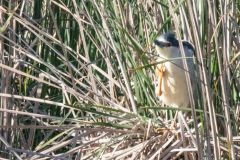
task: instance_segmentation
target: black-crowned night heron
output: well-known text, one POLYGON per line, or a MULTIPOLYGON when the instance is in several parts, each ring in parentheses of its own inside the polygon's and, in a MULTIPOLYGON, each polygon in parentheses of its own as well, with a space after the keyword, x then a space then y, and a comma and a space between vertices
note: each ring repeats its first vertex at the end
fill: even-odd
MULTIPOLYGON (((190 107, 190 100, 189 98, 186 77, 184 71, 182 55, 180 51, 179 42, 176 38, 175 33, 169 32, 158 37, 155 41, 156 50, 158 55, 157 61, 163 61, 167 60, 167 61, 156 66, 156 93, 159 97, 162 102, 163 103, 169 106, 178 107, 190 107)), ((190 43, 186 41, 182 41, 189 71, 191 81, 193 80, 194 74, 194 63, 193 59, 194 55, 194 48, 190 43)), ((194 91, 196 86, 192 85, 194 91)))

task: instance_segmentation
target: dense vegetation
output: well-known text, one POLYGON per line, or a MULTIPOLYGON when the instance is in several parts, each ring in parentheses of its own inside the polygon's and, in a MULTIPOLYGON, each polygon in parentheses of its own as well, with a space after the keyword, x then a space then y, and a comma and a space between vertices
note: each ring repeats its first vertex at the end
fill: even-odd
POLYGON ((128 0, 34 0, 2 0, 0 8, 0 52, 1 60, 0 65, 1 71, 0 142, 0 157, 8 159, 166 159, 182 157, 186 159, 240 159, 240 154, 240 67, 240 2, 227 0, 223 1, 212 0, 195 2, 188 0, 175 1, 171 0, 128 0), (194 85, 198 86, 198 95, 193 108, 184 110, 191 111, 191 116, 180 124, 174 117, 178 109, 171 107, 164 107, 159 101, 154 92, 154 68, 156 57, 153 42, 158 35, 168 31, 175 31, 178 39, 186 39, 194 44, 196 51, 196 68, 199 79, 194 85))

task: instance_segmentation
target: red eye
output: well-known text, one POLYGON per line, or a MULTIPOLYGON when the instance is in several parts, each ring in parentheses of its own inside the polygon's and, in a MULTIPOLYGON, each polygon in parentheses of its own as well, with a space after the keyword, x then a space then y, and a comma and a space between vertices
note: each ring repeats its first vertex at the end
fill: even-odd
POLYGON ((164 42, 156 40, 154 41, 155 45, 159 46, 161 48, 168 47, 172 46, 172 43, 170 42, 164 42))
POLYGON ((167 42, 166 44, 165 42, 165 47, 169 47, 173 45, 169 42, 167 42))

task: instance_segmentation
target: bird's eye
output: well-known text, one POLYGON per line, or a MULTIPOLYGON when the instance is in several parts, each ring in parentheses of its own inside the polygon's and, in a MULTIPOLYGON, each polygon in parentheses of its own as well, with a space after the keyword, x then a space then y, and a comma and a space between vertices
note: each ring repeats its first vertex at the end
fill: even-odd
POLYGON ((169 47, 173 45, 169 42, 164 42, 156 40, 155 39, 154 44, 160 47, 160 48, 169 47))
POLYGON ((173 45, 169 42, 166 42, 165 45, 165 47, 169 47, 173 45))

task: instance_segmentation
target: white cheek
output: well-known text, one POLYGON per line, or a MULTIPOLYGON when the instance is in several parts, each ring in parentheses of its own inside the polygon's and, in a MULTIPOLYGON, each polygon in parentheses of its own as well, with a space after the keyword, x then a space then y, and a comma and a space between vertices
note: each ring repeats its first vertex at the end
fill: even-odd
POLYGON ((169 50, 170 50, 169 53, 170 51, 170 56, 168 57, 172 58, 176 58, 180 57, 180 52, 179 48, 175 47, 170 47, 169 50))
POLYGON ((163 42, 168 42, 166 39, 161 36, 157 38, 158 41, 163 42))
POLYGON ((161 48, 157 46, 156 47, 157 52, 159 56, 160 57, 161 57, 165 59, 167 59, 179 57, 180 53, 179 55, 179 49, 175 47, 169 47, 161 48))

